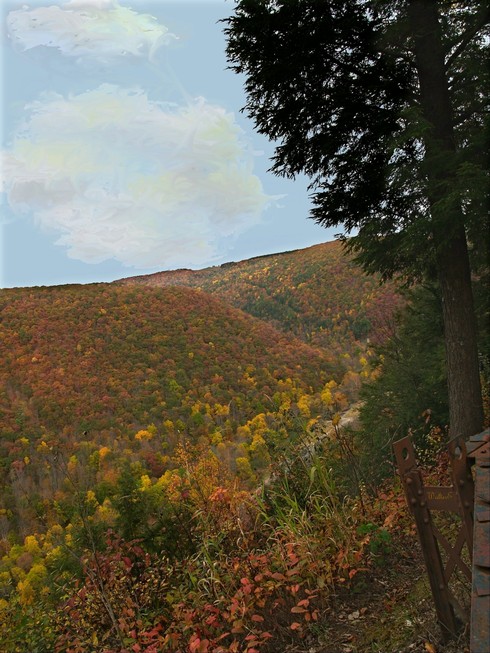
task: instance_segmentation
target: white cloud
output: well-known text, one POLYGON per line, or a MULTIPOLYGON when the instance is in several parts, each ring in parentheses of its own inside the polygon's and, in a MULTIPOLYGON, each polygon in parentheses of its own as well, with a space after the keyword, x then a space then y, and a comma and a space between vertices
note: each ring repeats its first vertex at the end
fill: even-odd
POLYGON ((41 46, 55 48, 68 57, 74 57, 81 61, 94 60, 106 62, 114 62, 131 56, 138 57, 147 56, 150 60, 159 48, 177 38, 163 25, 150 15, 136 12, 129 8, 121 7, 116 0, 72 0, 61 5, 42 6, 32 9, 28 7, 9 12, 7 16, 7 28, 9 37, 14 47, 25 51, 41 46))
POLYGON ((144 91, 123 89, 110 85, 103 85, 96 89, 67 99, 57 94, 48 95, 28 106, 29 118, 17 133, 9 150, 4 153, 3 171, 8 202, 14 211, 32 213, 39 226, 61 233, 57 243, 68 248, 69 257, 94 263, 112 258, 134 267, 170 267, 207 264, 230 244, 230 239, 259 221, 261 212, 269 201, 252 169, 252 156, 243 141, 243 135, 232 114, 201 99, 183 108, 150 101, 144 91))

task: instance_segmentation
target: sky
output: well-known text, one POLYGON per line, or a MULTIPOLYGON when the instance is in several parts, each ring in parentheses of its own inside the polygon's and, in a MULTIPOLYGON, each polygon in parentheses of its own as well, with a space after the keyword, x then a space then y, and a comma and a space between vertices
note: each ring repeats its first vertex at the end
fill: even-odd
POLYGON ((325 230, 309 218, 308 179, 282 180, 268 172, 275 145, 254 131, 253 124, 240 110, 244 105, 243 79, 227 68, 222 19, 233 13, 233 0, 37 0, 31 3, 2 1, 2 179, 0 287, 102 282, 169 269, 197 268, 305 247, 334 239, 336 230, 325 230))

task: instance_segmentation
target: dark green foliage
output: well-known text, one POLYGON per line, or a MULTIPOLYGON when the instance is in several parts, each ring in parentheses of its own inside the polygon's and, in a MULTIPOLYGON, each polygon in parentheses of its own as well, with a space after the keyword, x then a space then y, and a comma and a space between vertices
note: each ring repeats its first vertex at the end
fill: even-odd
MULTIPOLYGON (((424 143, 431 128, 421 109, 418 81, 407 11, 413 2, 397 0, 388 2, 346 0, 325 3, 314 0, 240 0, 232 17, 226 20, 227 54, 232 70, 245 75, 246 104, 244 110, 261 132, 277 143, 271 171, 291 178, 302 171, 310 177, 315 207, 311 216, 327 227, 343 225, 348 232, 359 231, 348 243, 368 270, 378 270, 388 277, 400 269, 417 277, 423 271, 433 274, 434 264, 424 243, 432 241, 427 192, 427 171, 441 165, 447 170, 443 212, 463 197, 464 216, 470 230, 481 228, 488 187, 488 95, 489 75, 485 52, 488 48, 488 12, 485 1, 460 4, 435 3, 441 17, 443 46, 454 114, 457 153, 426 160, 424 143)), ((453 229, 447 228, 444 237, 451 238, 453 229)))
POLYGON ((233 71, 245 74, 246 110, 260 132, 277 142, 272 171, 292 178, 301 171, 310 177, 314 204, 313 217, 328 228, 342 224, 348 234, 355 230, 357 235, 344 241, 367 272, 380 272, 385 279, 402 273, 410 283, 415 279, 440 283, 446 350, 451 434, 468 437, 482 429, 483 420, 476 331, 467 240, 488 256, 488 241, 479 234, 488 234, 488 186, 489 70, 488 63, 490 11, 484 0, 467 3, 450 3, 434 0, 346 0, 326 3, 315 0, 238 0, 234 15, 226 20, 227 54, 233 71))
POLYGON ((361 398, 365 401, 360 412, 362 431, 358 437, 361 454, 371 481, 381 478, 391 469, 390 463, 392 459, 391 443, 411 432, 419 449, 429 449, 433 445, 426 439, 434 428, 439 428, 441 433, 447 429, 448 419, 448 401, 444 355, 443 325, 438 292, 432 287, 422 287, 410 293, 411 301, 400 316, 398 332, 387 344, 379 349, 380 372, 376 379, 367 383, 361 389, 361 398))
POLYGON ((227 53, 234 71, 246 74, 247 113, 254 121, 258 131, 279 142, 274 159, 273 172, 291 177, 302 171, 311 177, 316 208, 314 214, 319 221, 329 225, 344 223, 349 231, 377 211, 380 204, 389 205, 391 211, 400 213, 407 208, 407 199, 400 193, 386 196, 385 168, 392 154, 393 137, 403 129, 398 117, 410 92, 411 77, 409 65, 379 47, 382 23, 378 18, 372 19, 361 2, 320 2, 312 0, 269 2, 247 0, 239 3, 225 30, 228 37, 227 53))

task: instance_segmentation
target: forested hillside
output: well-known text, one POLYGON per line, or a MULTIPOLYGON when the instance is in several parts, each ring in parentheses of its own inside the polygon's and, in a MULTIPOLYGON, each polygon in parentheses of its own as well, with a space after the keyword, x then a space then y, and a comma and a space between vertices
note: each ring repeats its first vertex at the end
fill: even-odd
POLYGON ((338 373, 329 354, 278 332, 272 327, 222 303, 208 295, 184 288, 127 288, 104 285, 4 291, 1 302, 1 329, 6 352, 1 365, 2 383, 2 428, 55 430, 64 427, 94 432, 117 427, 127 432, 150 421, 181 418, 192 432, 191 412, 198 402, 208 404, 211 414, 228 406, 236 422, 261 412, 279 389, 280 382, 294 385, 300 393, 316 390, 338 373))
POLYGON ((123 279, 118 283, 157 286, 186 286, 196 288, 215 295, 250 314, 270 322, 280 329, 294 334, 308 343, 325 347, 332 353, 343 354, 356 341, 385 339, 391 332, 393 311, 400 304, 400 298, 392 284, 379 285, 379 277, 366 275, 352 260, 338 240, 303 249, 197 270, 177 270, 123 279))
MULTIPOLYGON (((58 234, 57 242, 78 262, 152 266, 167 268, 173 252, 185 255, 185 265, 222 256, 221 243, 241 243, 274 224, 259 215, 274 199, 263 176, 251 176, 256 146, 245 137, 249 125, 271 142, 268 172, 291 181, 306 176, 311 219, 342 234, 339 241, 194 271, 186 269, 129 277, 112 283, 4 290, 0 297, 0 653, 456 653, 490 649, 474 643, 486 636, 483 603, 472 600, 483 569, 479 555, 489 535, 468 523, 481 509, 480 473, 473 498, 470 469, 451 479, 451 470, 466 464, 465 443, 490 425, 488 154, 490 11, 484 0, 451 3, 434 0, 347 0, 323 4, 312 0, 236 0, 222 21, 227 69, 239 74, 248 127, 238 127, 231 107, 212 106, 175 78, 183 103, 164 100, 173 55, 159 59, 156 50, 174 40, 173 29, 113 0, 8 11, 8 41, 22 66, 34 61, 37 45, 45 51, 39 62, 48 73, 57 67, 54 49, 73 60, 80 75, 95 72, 102 85, 77 96, 50 76, 16 75, 34 83, 38 99, 15 92, 8 109, 19 123, 7 141, 7 215, 58 234), (399 474, 393 460, 393 441, 409 434, 422 469, 399 474), (127 76, 129 59, 147 56, 152 68, 127 76), (444 568, 423 570, 423 558, 444 568), (143 90, 150 76, 161 89, 143 90), (122 57, 121 76, 111 67, 122 57)), ((307 210, 285 210, 285 220, 305 220, 307 210)), ((191 34, 186 24, 175 56, 191 34)))
MULTIPOLYGON (((258 626, 287 592, 283 621, 289 634, 301 634, 303 627, 289 611, 300 601, 314 600, 317 575, 321 584, 357 573, 356 547, 368 545, 364 535, 343 529, 351 509, 343 505, 342 492, 324 470, 328 464, 343 467, 353 461, 342 440, 334 441, 326 462, 315 473, 292 452, 304 452, 313 431, 327 419, 338 425, 339 416, 357 399, 361 381, 370 377, 371 341, 384 340, 396 306, 392 290, 376 286, 343 258, 337 245, 327 245, 195 273, 209 280, 193 288, 111 284, 14 289, 3 291, 0 300, 0 329, 3 355, 0 362, 0 431, 2 560, 0 564, 0 608, 5 626, 0 635, 6 651, 43 650, 56 644, 58 650, 100 651, 121 650, 131 642, 139 652, 145 642, 193 641, 200 629, 187 633, 185 623, 211 619, 206 602, 194 596, 192 569, 218 555, 227 592, 208 634, 217 640, 230 628, 230 652, 244 638, 247 650, 266 645, 270 632, 258 626), (275 513, 282 514, 282 482, 297 484, 300 513, 311 500, 312 521, 322 528, 324 508, 338 515, 330 523, 344 552, 327 575, 314 566, 302 576, 310 555, 289 544, 291 523, 278 530, 275 513), (155 606, 135 608, 116 569, 125 550, 128 575, 155 606), (239 618, 230 606, 243 601, 240 586, 251 564, 256 569, 257 595, 239 618), (175 581, 169 594, 152 589, 140 574, 146 564, 161 584, 173 565, 175 581), (121 610, 140 615, 138 623, 113 624, 112 614, 121 610), (73 618, 63 620, 60 604, 85 615, 78 629, 73 618), (261 480, 272 477, 271 494, 265 504, 257 492, 261 480), (100 617, 90 616, 93 601, 102 601, 100 617), (331 492, 331 505, 318 503, 322 492, 331 492), (231 303, 269 318, 269 322, 248 314, 231 303), (251 624, 256 624, 256 635, 247 640, 251 624), (164 617, 160 607, 167 601, 169 610, 164 617), (270 551, 269 538, 278 540, 270 551), (81 595, 76 588, 88 582, 81 595)), ((303 614, 318 620, 320 604, 303 614)), ((177 272, 176 279, 194 274, 177 272)))

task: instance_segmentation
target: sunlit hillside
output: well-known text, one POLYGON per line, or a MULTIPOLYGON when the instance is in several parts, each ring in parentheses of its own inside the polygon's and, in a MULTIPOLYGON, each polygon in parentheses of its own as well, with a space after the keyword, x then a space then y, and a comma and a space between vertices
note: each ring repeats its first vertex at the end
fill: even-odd
POLYGON ((335 241, 289 252, 260 257, 199 270, 178 270, 127 278, 118 283, 157 286, 188 286, 213 294, 256 317, 269 321, 281 330, 291 332, 308 343, 328 348, 330 352, 345 353, 355 341, 365 342, 367 338, 376 340, 383 339, 390 329, 393 310, 401 302, 392 284, 381 285, 376 277, 365 275, 344 250, 340 242, 335 241))
MULTIPOLYGON (((365 277, 343 254, 336 243, 196 272, 182 271, 115 283, 4 290, 0 297, 0 497, 0 641, 6 651, 110 652, 121 651, 275 651, 276 642, 303 635, 324 610, 330 584, 345 581, 376 562, 363 527, 379 529, 381 545, 390 535, 382 528, 387 512, 371 504, 369 518, 335 481, 340 469, 357 469, 355 445, 337 430, 341 414, 356 402, 362 381, 371 378, 371 343, 384 339, 399 301, 391 289, 365 277), (321 460, 305 456, 320 431, 327 436, 321 460), (262 482, 267 484, 267 495, 258 492, 262 482)), ((352 487, 362 490, 354 473, 352 487)))
POLYGON ((2 428, 52 431, 67 427, 91 431, 118 427, 128 432, 150 421, 181 418, 192 431, 192 423, 187 423, 197 402, 207 403, 215 412, 217 404, 229 406, 235 420, 245 419, 264 409, 286 379, 304 392, 319 388, 336 373, 327 354, 277 332, 274 328, 206 295, 187 288, 132 288, 107 285, 92 285, 3 291, 1 303, 2 341, 6 352, 0 365, 2 381, 2 428))

